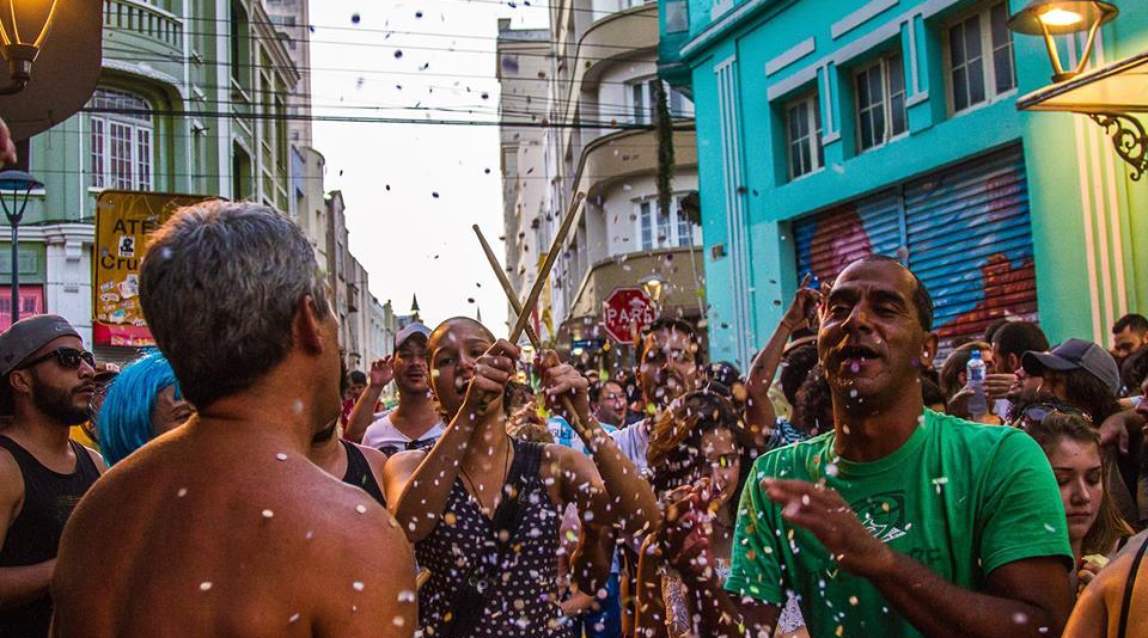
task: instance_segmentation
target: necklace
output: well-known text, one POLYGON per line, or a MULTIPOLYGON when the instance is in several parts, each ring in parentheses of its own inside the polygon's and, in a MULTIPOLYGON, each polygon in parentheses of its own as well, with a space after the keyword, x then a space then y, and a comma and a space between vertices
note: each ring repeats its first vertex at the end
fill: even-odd
MULTIPOLYGON (((470 496, 478 503, 480 510, 486 512, 479 497, 480 492, 477 488, 474 482, 466 471, 464 464, 460 463, 459 467, 462 477, 470 488, 470 496)), ((507 435, 507 450, 504 456, 504 466, 499 483, 505 483, 508 471, 510 455, 512 451, 513 443, 507 435)), ((497 507, 499 498, 496 493, 496 500, 492 507, 497 507)))

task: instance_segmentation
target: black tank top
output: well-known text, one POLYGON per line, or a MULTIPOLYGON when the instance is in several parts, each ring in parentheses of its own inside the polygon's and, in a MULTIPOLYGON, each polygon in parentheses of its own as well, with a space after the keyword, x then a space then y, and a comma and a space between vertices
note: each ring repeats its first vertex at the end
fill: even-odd
MULTIPOLYGON (((501 558, 501 578, 494 579, 492 592, 483 608, 481 622, 472 627, 460 628, 458 635, 468 638, 573 638, 572 626, 563 619, 557 600, 560 512, 552 502, 539 470, 543 445, 513 439, 515 462, 526 459, 528 470, 524 470, 520 495, 521 521, 508 540, 512 550, 501 558)), ((497 550, 497 531, 466 489, 460 476, 453 483, 440 521, 426 538, 415 544, 417 563, 431 571, 430 581, 418 591, 420 627, 426 635, 441 635, 457 601, 466 578, 484 557, 497 550)))
MULTIPOLYGON (((24 501, 19 515, 12 521, 0 552, 0 567, 16 567, 34 565, 56 558, 63 529, 74 508, 80 499, 99 477, 99 471, 86 449, 75 442, 69 442, 77 459, 75 471, 70 475, 59 474, 45 467, 33 456, 10 438, 0 435, 0 446, 8 450, 18 464, 24 483, 24 501)), ((51 598, 47 595, 25 605, 0 611, 0 636, 47 636, 52 612, 51 598)))
POLYGON ((342 480, 346 483, 362 489, 372 496, 377 502, 385 508, 386 506, 385 498, 374 476, 369 463, 361 451, 353 444, 346 441, 340 440, 347 452, 347 466, 345 474, 342 480))

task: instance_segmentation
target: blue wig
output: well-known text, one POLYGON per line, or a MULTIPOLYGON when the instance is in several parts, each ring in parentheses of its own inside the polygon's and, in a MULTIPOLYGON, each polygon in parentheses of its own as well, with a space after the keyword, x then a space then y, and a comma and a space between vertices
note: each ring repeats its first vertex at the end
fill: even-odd
POLYGON ((98 436, 102 453, 108 465, 112 466, 145 444, 154 437, 153 427, 151 418, 158 394, 165 388, 174 386, 176 399, 181 399, 180 389, 172 367, 160 351, 152 351, 123 369, 108 388, 97 420, 98 436))

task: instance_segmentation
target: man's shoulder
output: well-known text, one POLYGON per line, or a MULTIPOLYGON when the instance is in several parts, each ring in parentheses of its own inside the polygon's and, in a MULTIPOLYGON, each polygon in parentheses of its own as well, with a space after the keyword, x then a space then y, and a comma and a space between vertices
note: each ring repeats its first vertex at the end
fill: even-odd
POLYGON ((961 448, 978 458, 989 459, 994 451, 1003 448, 1013 450, 1027 448, 1039 448, 1034 441, 1021 430, 1008 426, 975 423, 952 415, 942 414, 926 409, 923 416, 922 426, 932 428, 945 446, 961 448))

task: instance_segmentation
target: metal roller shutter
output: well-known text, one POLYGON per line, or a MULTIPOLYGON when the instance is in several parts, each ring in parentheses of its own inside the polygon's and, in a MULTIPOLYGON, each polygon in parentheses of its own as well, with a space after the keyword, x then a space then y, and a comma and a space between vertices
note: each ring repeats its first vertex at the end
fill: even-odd
POLYGON ((821 281, 831 281, 843 268, 856 259, 874 253, 896 256, 900 247, 904 245, 900 198, 897 190, 890 190, 860 201, 847 204, 825 212, 794 221, 793 230, 796 243, 799 278, 811 272, 821 281))
POLYGON ((872 197, 794 221, 792 229, 795 237, 799 278, 810 271, 823 281, 832 279, 851 261, 872 253, 901 257, 920 278, 932 294, 936 306, 934 327, 942 338, 941 355, 948 353, 953 338, 980 336, 991 321, 1004 316, 1036 320, 1037 305, 1028 193, 1021 147, 1013 146, 906 183, 872 197))
POLYGON ((905 205, 910 267, 926 285, 933 297, 936 307, 934 325, 946 347, 952 338, 980 336, 991 321, 1003 316, 1036 318, 1037 304, 1028 192, 1021 148, 1016 146, 953 167, 905 185, 905 205))

